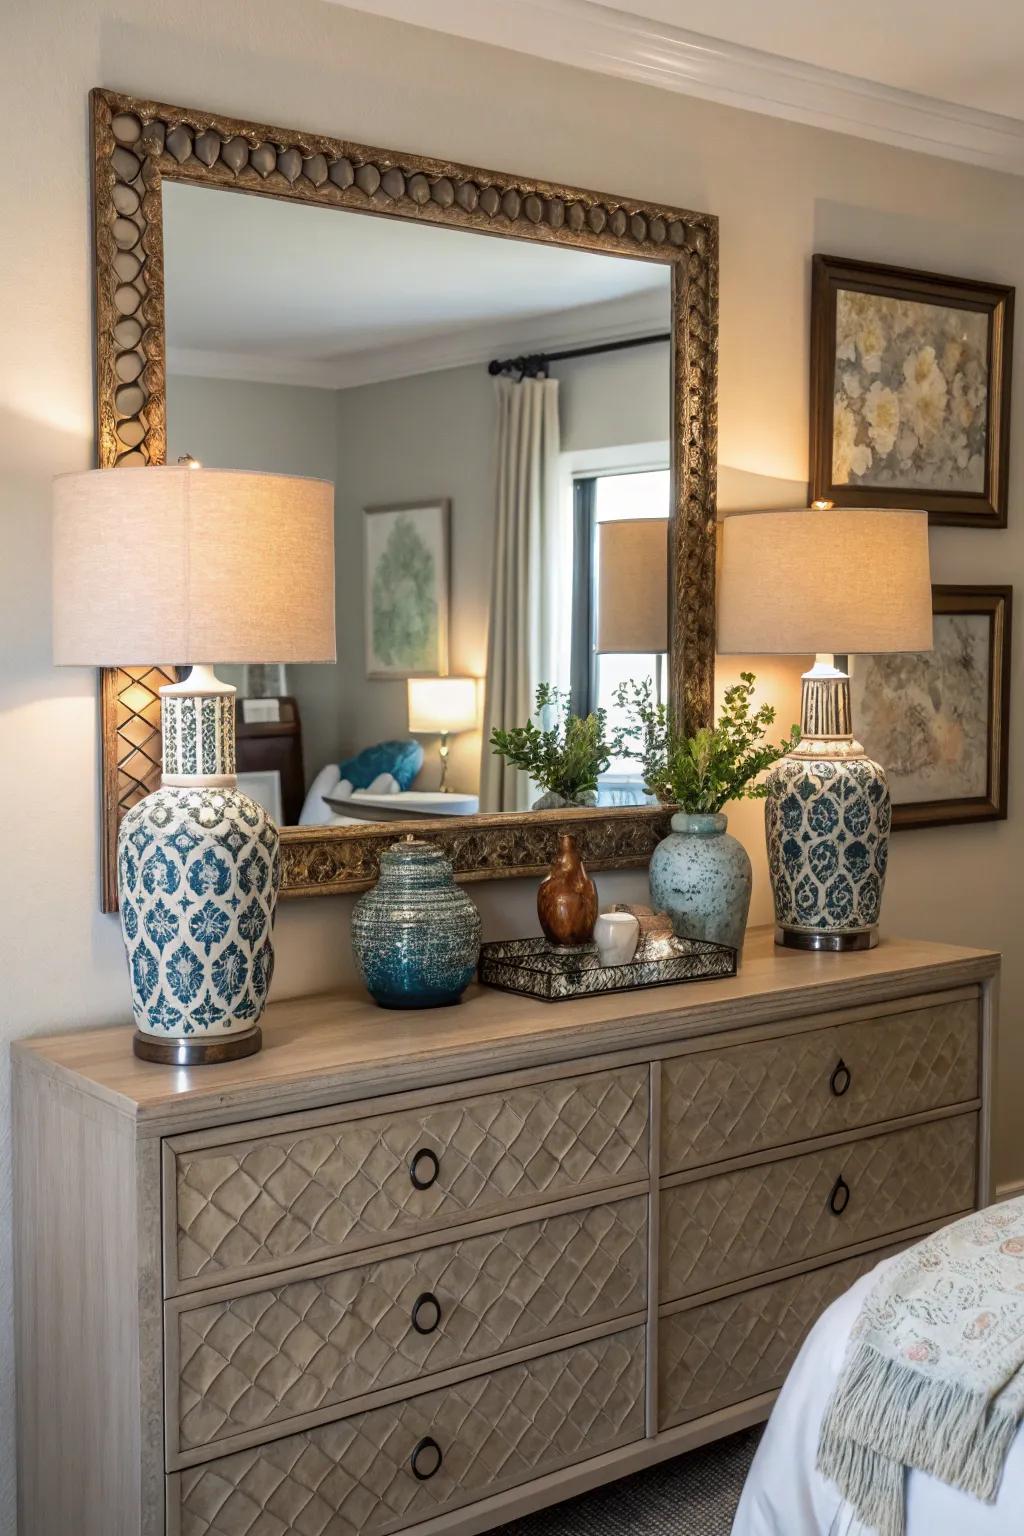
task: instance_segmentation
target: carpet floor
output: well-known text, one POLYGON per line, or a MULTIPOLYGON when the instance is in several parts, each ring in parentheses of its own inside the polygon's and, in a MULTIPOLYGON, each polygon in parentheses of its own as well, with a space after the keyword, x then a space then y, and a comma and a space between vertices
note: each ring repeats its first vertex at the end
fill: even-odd
POLYGON ((501 1527, 491 1536, 729 1536, 735 1511, 763 1426, 756 1426, 560 1505, 501 1527))

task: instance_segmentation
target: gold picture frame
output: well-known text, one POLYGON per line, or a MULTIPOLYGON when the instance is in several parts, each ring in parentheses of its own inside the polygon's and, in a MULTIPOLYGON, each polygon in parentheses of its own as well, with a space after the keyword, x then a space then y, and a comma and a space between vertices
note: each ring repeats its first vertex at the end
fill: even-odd
MULTIPOLYGON (((670 694, 677 716, 690 730, 711 721, 713 705, 717 411, 718 227, 717 217, 237 119, 98 89, 91 93, 96 306, 97 458, 101 468, 161 464, 167 457, 162 184, 166 179, 670 264, 672 272, 672 465, 673 473, 670 694)), ((669 815, 661 806, 476 816, 413 824, 446 850, 461 881, 532 875, 547 870, 560 831, 570 824, 585 860, 593 870, 642 865, 667 829, 669 815)), ((107 670, 102 685, 104 908, 116 909, 116 833, 123 812, 158 785, 160 771, 159 686, 173 677, 171 666, 107 670)), ((284 897, 357 891, 374 883, 380 851, 412 825, 393 823, 381 827, 282 828, 284 897)))
POLYGON ((810 458, 810 499, 830 500, 837 506, 925 509, 932 525, 998 528, 1007 527, 1014 288, 887 265, 818 254, 812 260, 810 458), (931 445, 946 440, 977 461, 978 484, 911 482, 890 467, 899 456, 903 428, 911 429, 922 415, 931 421, 931 445), (957 390, 970 376, 960 354, 969 357, 968 328, 975 334, 985 407, 958 397, 957 390), (906 377, 901 363, 911 367, 915 355, 925 360, 925 376, 906 377), (953 362, 942 359, 942 334, 953 337, 953 362), (911 414, 891 387, 903 380, 911 414), (879 351, 864 360, 865 335, 879 351), (969 430, 954 411, 966 407, 969 430), (852 456, 859 451, 867 462, 862 469, 852 456), (917 419, 913 411, 915 391, 920 396, 917 419), (943 332, 942 319, 953 324, 953 332, 943 332), (845 461, 837 479, 837 456, 845 461), (840 375, 851 381, 839 387, 840 375))

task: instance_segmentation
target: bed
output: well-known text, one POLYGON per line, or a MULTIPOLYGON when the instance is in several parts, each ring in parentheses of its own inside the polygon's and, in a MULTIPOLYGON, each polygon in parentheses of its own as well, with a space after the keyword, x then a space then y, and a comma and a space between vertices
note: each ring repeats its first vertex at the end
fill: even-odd
MULTIPOLYGON (((754 1460, 735 1519, 732 1536, 870 1536, 870 1532, 856 1520, 836 1489, 815 1470, 819 1430, 824 1411, 841 1369, 849 1334, 880 1266, 860 1280, 822 1315, 806 1340, 781 1393, 754 1460)), ((907 1483, 907 1536, 1020 1536, 1024 1528, 1024 1428, 1018 1432, 1007 1459, 998 1500, 994 1506, 986 1505, 923 1474, 911 1471, 907 1483)))

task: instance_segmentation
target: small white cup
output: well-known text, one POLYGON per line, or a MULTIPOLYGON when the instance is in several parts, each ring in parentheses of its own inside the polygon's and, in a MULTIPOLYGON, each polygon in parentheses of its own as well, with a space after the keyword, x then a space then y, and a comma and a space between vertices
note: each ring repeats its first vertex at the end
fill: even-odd
POLYGON ((593 936, 601 963, 605 966, 627 965, 633 958, 639 941, 640 927, 638 920, 633 914, 626 912, 606 912, 596 918, 593 936))

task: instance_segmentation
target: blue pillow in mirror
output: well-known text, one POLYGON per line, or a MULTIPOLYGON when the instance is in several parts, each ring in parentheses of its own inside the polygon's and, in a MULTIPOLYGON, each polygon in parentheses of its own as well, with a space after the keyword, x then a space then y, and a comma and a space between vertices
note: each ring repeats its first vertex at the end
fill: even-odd
POLYGON ((413 740, 383 742, 365 749, 353 758, 338 764, 341 779, 347 779, 355 790, 367 789, 380 774, 390 773, 402 791, 409 790, 422 766, 424 755, 422 745, 413 740))

